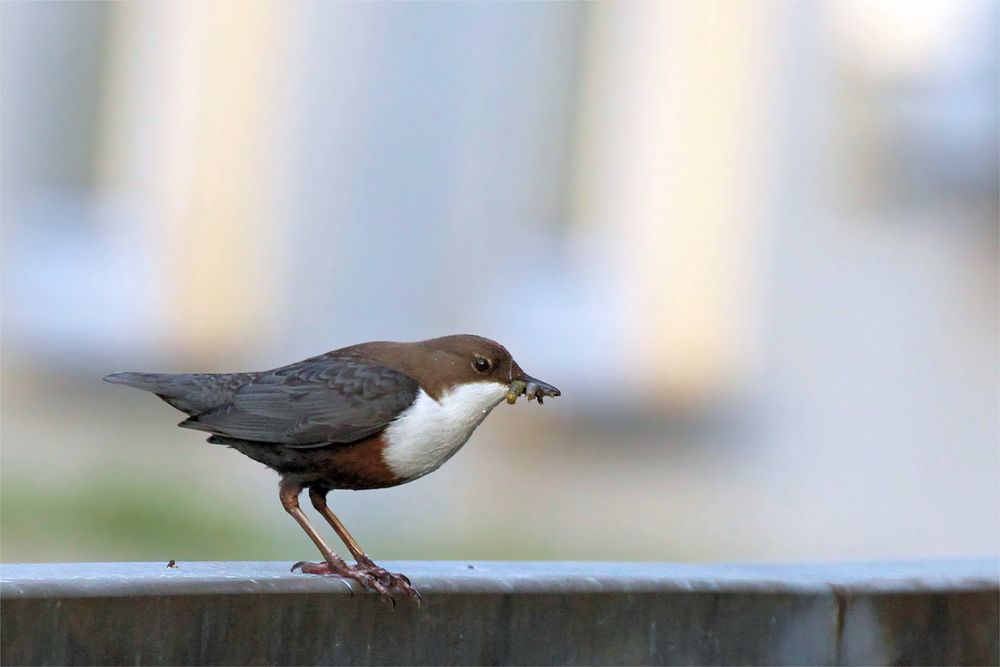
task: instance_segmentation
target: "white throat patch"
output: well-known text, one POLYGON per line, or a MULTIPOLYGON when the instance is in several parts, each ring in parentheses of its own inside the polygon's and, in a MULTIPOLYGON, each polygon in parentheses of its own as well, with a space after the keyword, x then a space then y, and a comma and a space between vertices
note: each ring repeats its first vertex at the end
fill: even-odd
POLYGON ((423 476, 437 469, 463 446, 475 429, 498 403, 504 399, 508 390, 507 386, 492 381, 459 385, 436 401, 421 388, 414 402, 385 431, 386 448, 382 454, 386 464, 395 475, 407 481, 423 476))

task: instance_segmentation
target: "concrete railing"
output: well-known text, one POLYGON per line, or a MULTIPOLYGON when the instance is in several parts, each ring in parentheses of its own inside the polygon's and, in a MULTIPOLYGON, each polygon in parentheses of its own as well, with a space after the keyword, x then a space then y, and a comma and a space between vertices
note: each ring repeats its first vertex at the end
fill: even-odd
POLYGON ((0 660, 4 664, 632 664, 998 664, 1000 577, 996 560, 803 565, 684 565, 588 563, 412 562, 385 563, 389 569, 406 572, 424 595, 420 608, 405 598, 393 610, 372 594, 352 590, 340 579, 288 573, 288 563, 181 563, 169 570, 164 563, 10 564, 1 566, 2 624, 0 660))

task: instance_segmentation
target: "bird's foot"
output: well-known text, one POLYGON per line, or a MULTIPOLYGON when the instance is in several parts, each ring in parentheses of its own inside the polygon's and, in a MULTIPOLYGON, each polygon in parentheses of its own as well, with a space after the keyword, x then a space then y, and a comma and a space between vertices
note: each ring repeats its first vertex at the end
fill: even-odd
POLYGON ((390 592, 388 587, 384 585, 375 577, 361 570, 350 566, 345 563, 331 564, 327 562, 299 562, 292 566, 292 571, 299 569, 304 573, 308 574, 337 576, 358 582, 364 589, 374 591, 379 594, 383 601, 394 607, 395 601, 390 592))
POLYGON ((392 589, 396 588, 419 602, 420 595, 411 585, 409 579, 404 575, 389 572, 374 564, 369 558, 355 566, 351 566, 345 563, 333 565, 327 562, 300 562, 293 565, 292 571, 299 569, 304 573, 308 574, 337 576, 358 582, 366 590, 371 590, 379 594, 383 601, 394 607, 396 602, 391 593, 392 589))
POLYGON ((412 585, 410 580, 405 574, 390 572, 375 563, 366 556, 362 556, 358 560, 354 569, 359 570, 373 577, 389 590, 399 590, 414 600, 419 604, 421 600, 421 595, 412 585))

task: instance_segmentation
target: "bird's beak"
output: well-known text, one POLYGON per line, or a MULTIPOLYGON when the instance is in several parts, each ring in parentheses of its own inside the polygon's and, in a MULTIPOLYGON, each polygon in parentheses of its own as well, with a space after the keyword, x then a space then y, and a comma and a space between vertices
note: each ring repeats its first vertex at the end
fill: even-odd
POLYGON ((544 397, 552 397, 559 396, 561 393, 559 389, 552 385, 532 377, 520 371, 518 375, 511 383, 506 399, 509 404, 514 404, 519 396, 526 395, 529 401, 536 400, 541 404, 544 397))

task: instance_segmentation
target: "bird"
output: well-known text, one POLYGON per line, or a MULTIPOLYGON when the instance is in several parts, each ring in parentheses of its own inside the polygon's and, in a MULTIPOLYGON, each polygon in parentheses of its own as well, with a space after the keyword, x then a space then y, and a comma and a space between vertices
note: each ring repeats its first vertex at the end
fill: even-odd
POLYGON ((327 497, 330 491, 388 488, 420 479, 451 459, 499 402, 515 403, 519 395, 542 404, 543 398, 559 396, 561 390, 526 374, 503 345, 488 338, 466 333, 412 342, 375 341, 348 346, 270 370, 255 372, 217 373, 167 373, 123 372, 106 375, 104 381, 148 391, 188 416, 178 426, 209 433, 208 442, 227 446, 279 473, 279 501, 324 556, 321 562, 298 562, 291 568, 307 574, 333 575, 352 580, 394 605, 393 591, 419 600, 419 594, 406 575, 387 571, 372 560, 328 506, 327 497), (329 524, 356 560, 353 566, 329 547, 299 506, 299 496, 306 490, 313 507, 329 524))

